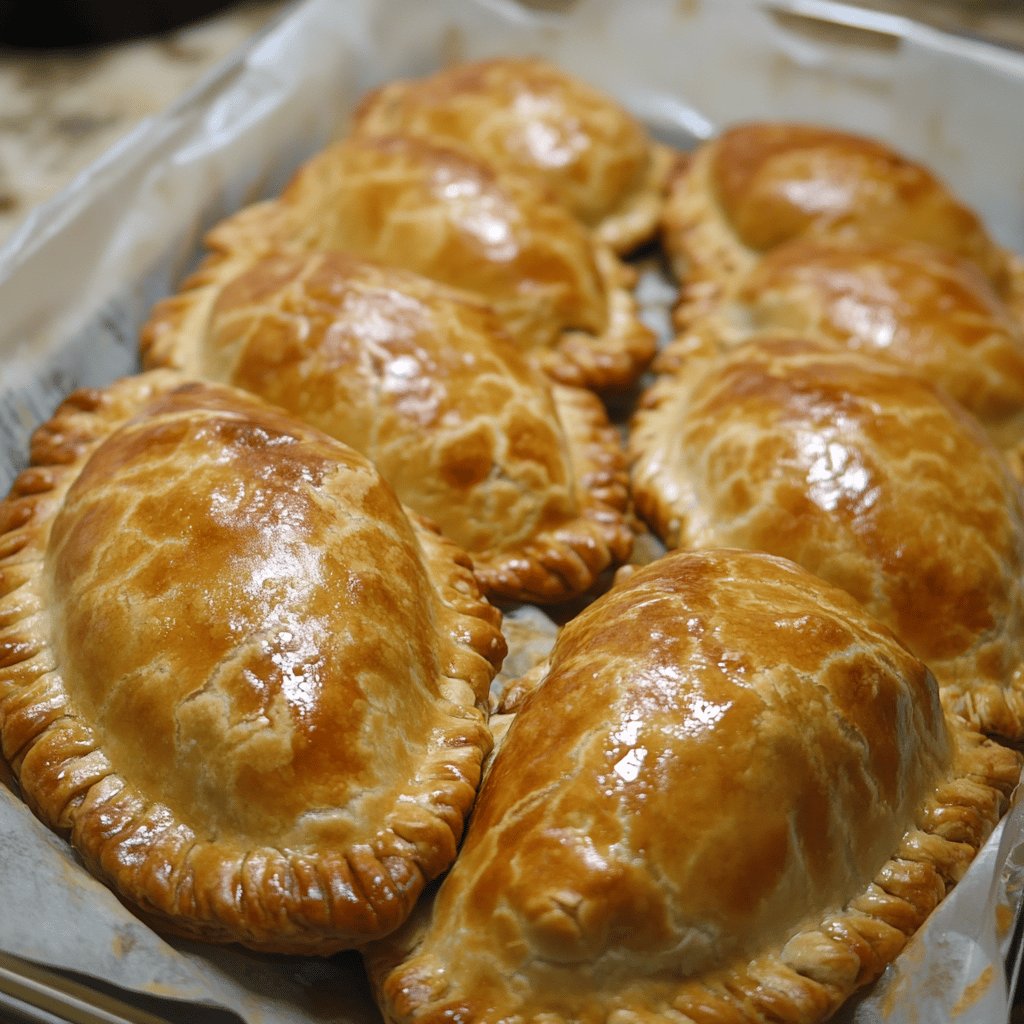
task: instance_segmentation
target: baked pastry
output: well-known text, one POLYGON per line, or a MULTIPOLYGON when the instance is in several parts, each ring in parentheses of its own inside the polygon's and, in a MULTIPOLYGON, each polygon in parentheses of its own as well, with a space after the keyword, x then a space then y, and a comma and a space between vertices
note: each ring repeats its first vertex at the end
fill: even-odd
POLYGON ((829 1016, 853 991, 877 976, 956 881, 995 824, 1020 773, 1019 756, 942 715, 932 674, 849 597, 782 559, 734 550, 669 554, 618 584, 562 629, 541 682, 524 701, 490 767, 456 864, 406 927, 369 949, 367 961, 386 1019, 393 1021, 650 1021, 813 1024, 829 1016))
POLYGON ((1018 315, 1024 316, 1024 271, 1019 258, 994 242, 975 213, 967 207, 923 165, 906 158, 879 141, 825 127, 795 123, 757 122, 734 125, 695 151, 684 169, 675 177, 664 209, 663 242, 684 289, 677 315, 681 327, 714 304, 725 284, 778 244, 800 237, 842 241, 865 240, 919 241, 945 249, 976 264, 1018 315))
POLYGON ((304 164, 278 199, 250 206, 215 226, 206 239, 215 253, 340 250, 417 273, 474 294, 493 305, 515 342, 559 382, 601 389, 625 388, 637 378, 654 353, 655 336, 640 320, 632 290, 635 274, 544 192, 522 177, 502 173, 461 153, 417 139, 393 137, 353 137, 331 145, 304 164))
POLYGON ((158 371, 71 396, 33 437, 32 466, 19 476, 0 510, 0 737, 25 799, 45 823, 67 834, 87 865, 154 926, 189 937, 288 953, 327 954, 384 934, 404 920, 426 882, 451 864, 491 741, 484 715, 490 681, 505 651, 497 612, 480 598, 465 555, 405 512, 369 462, 355 451, 241 392, 158 371))
POLYGON ((462 149, 495 166, 529 177, 546 188, 602 241, 623 254, 652 239, 656 232, 669 174, 677 157, 668 147, 652 141, 645 127, 616 101, 545 60, 526 57, 503 57, 455 65, 422 78, 391 81, 365 97, 354 112, 354 132, 373 135, 411 135, 462 149))
POLYGON ((983 731, 1017 741, 1024 739, 1024 522, 1021 489, 1001 455, 967 413, 924 380, 871 357, 793 336, 765 335, 724 351, 691 351, 678 370, 659 379, 642 398, 629 443, 636 508, 670 547, 692 548, 726 546, 762 550, 791 559, 857 598, 935 672, 946 704, 983 731))
MULTIPOLYGON (((822 339, 905 366, 939 385, 981 422, 997 445, 1009 452, 1024 440, 1024 322, 1013 316, 975 265, 942 249, 913 242, 839 242, 797 239, 771 250, 724 292, 713 311, 690 328, 708 335, 723 345, 736 345, 757 332, 782 330, 822 339)), ((658 362, 659 369, 668 369, 674 359, 685 357, 682 346, 675 346, 658 362)))
POLYGON ((412 273, 374 265, 342 253, 318 252, 217 261, 194 277, 179 294, 157 304, 141 336, 147 366, 172 366, 191 376, 217 380, 253 391, 369 456, 405 504, 429 518, 471 555, 480 584, 492 596, 538 602, 562 601, 586 591, 602 571, 628 558, 632 540, 625 461, 620 441, 598 398, 589 391, 552 384, 512 345, 490 306, 412 273))

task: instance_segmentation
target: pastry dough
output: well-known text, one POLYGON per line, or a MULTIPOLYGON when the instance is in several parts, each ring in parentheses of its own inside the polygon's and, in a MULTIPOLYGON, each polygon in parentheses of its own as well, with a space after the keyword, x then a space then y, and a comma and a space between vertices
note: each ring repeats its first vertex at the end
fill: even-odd
POLYGON ((734 550, 671 554, 633 574, 563 627, 544 673, 509 728, 483 786, 459 858, 431 902, 420 905, 409 925, 371 948, 367 960, 386 1018, 392 1021, 675 1021, 679 1024, 815 1024, 882 971, 957 879, 994 826, 1019 775, 1019 756, 942 715, 932 674, 848 596, 782 559, 734 550))
POLYGON ((773 247, 800 236, 846 241, 858 240, 910 240, 935 245, 976 263, 1018 315, 1024 316, 1024 278, 1019 259, 993 242, 978 217, 923 165, 909 160, 878 141, 824 127, 791 123, 755 122, 732 126, 693 153, 684 170, 676 176, 665 206, 663 240, 675 270, 684 285, 677 317, 683 327, 717 300, 723 286, 773 247))
POLYGON ((590 392, 551 384, 511 343, 491 309, 479 301, 414 274, 371 264, 335 252, 216 261, 187 284, 183 292, 158 304, 142 334, 146 362, 239 386, 263 396, 369 456, 406 505, 427 516, 472 556, 477 577, 490 595, 542 603, 569 599, 589 588, 603 570, 628 558, 632 540, 626 470, 620 441, 598 398, 590 392))
POLYGON ((676 372, 660 378, 643 397, 630 440, 636 507, 670 547, 694 548, 726 545, 766 551, 789 558, 854 595, 933 669, 949 707, 965 715, 977 728, 1017 741, 1024 739, 1024 515, 1021 492, 1006 463, 972 418, 926 382, 874 358, 795 337, 766 335, 725 351, 692 351, 676 372))
POLYGON ((416 139, 393 137, 343 139, 317 154, 300 169, 279 199, 250 206, 215 227, 206 237, 211 249, 222 254, 291 250, 346 250, 359 256, 412 271, 472 293, 493 305, 517 343, 559 382, 601 389, 625 388, 635 380, 654 354, 655 336, 640 320, 631 290, 636 274, 588 234, 563 208, 527 180, 495 170, 463 154, 416 139))
POLYGON ((669 174, 676 158, 668 147, 652 142, 644 126, 611 98, 547 62, 537 58, 507 57, 457 65, 420 79, 391 81, 364 98, 354 114, 354 130, 361 134, 414 136, 463 149, 492 165, 529 177, 550 191, 573 214, 618 252, 627 252, 652 239, 656 232, 669 174))
MULTIPOLYGON (((918 243, 888 243, 797 240, 772 249, 724 295, 711 314, 692 325, 692 330, 709 335, 723 345, 734 345, 760 331, 784 330, 822 339, 910 368, 938 385, 979 419, 998 446, 1009 451, 1024 441, 1024 323, 1013 316, 975 265, 944 250, 918 243)), ((659 361, 659 369, 667 369, 683 349, 676 345, 659 361)))
POLYGON ((159 371, 72 396, 34 436, 31 467, 18 477, 0 515, 0 739, 26 800, 51 827, 67 833, 88 866, 157 927, 198 939, 239 942, 258 950, 326 954, 385 934, 405 918, 426 882, 450 865, 491 743, 484 716, 489 683, 505 651, 497 612, 481 599, 463 553, 405 512, 369 462, 355 451, 241 392, 159 371))

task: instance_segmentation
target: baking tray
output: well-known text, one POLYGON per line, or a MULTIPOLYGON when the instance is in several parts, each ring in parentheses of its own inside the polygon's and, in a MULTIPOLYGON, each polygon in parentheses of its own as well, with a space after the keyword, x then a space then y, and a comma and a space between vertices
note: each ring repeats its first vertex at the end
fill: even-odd
MULTIPOLYGON (((309 0, 294 7, 165 114, 146 121, 24 223, 0 252, 0 486, 5 490, 25 461, 29 435, 69 391, 137 371, 136 332, 154 300, 170 292, 197 261, 204 229, 244 203, 276 193, 300 160, 346 130, 348 112, 363 91, 394 77, 425 73, 446 62, 505 53, 542 54, 621 99, 663 139, 686 149, 730 122, 752 118, 808 119, 874 135, 927 163, 982 215, 1000 242, 1024 251, 1024 134, 1018 130, 1024 103, 1024 56, 891 16, 825 0, 646 0, 645 4, 578 0, 559 11, 530 9, 507 0, 309 0)), ((0 1020, 86 1020, 244 1020, 250 1024, 373 1021, 355 958, 290 960, 164 940, 141 924, 0 784, 0 1020)), ((1007 964, 1016 969, 1014 926, 1024 868, 1024 811, 1016 807, 971 871, 883 980, 836 1019, 867 1022, 1001 1024, 1008 1016, 1007 964)), ((655 278, 644 281, 651 321, 663 326, 669 293, 655 278)))

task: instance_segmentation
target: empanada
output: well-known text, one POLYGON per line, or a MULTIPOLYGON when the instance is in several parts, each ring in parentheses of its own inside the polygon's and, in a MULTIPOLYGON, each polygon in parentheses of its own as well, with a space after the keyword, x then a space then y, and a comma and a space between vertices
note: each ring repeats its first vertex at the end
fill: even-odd
POLYGON ((629 438, 636 507, 670 547, 742 547, 785 556, 855 596, 933 670, 949 708, 965 715, 977 728, 1017 741, 1024 739, 1024 512, 1021 489, 1002 456, 972 419, 953 401, 920 378, 865 355, 794 337, 767 335, 723 351, 692 352, 676 371, 659 379, 643 397, 629 438))
POLYGON ((455 65, 422 78, 391 81, 364 98, 354 114, 354 131, 361 134, 415 136, 462 149, 493 165, 528 177, 546 188, 602 241, 623 254, 654 238, 668 177, 676 157, 668 148, 651 140, 644 126, 616 101, 546 61, 527 57, 505 57, 455 65))
POLYGON ((426 882, 451 864, 491 741, 484 716, 490 681, 505 651, 497 612, 480 598, 465 555, 450 542, 407 515, 372 465, 354 450, 241 392, 157 371, 71 396, 33 438, 32 465, 18 477, 0 513, 0 739, 26 801, 47 824, 68 835, 86 863, 155 926, 196 939, 238 942, 257 950, 325 955, 387 933, 405 918, 426 882))
POLYGON ((829 1016, 853 991, 876 977, 956 881, 996 823, 1019 776, 1020 757, 943 714, 930 671, 845 594, 782 559, 734 550, 669 554, 616 585, 561 630, 543 676, 510 725, 485 780, 458 859, 431 901, 420 904, 408 926, 369 949, 367 960, 386 1019, 405 1024, 459 1019, 473 1024, 671 1020, 683 1024, 813 1024, 829 1016))
MULTIPOLYGON (((1009 311, 977 266, 936 247, 910 242, 838 242, 799 239, 771 250, 732 286, 727 288, 711 313, 690 326, 724 345, 734 345, 759 332, 782 330, 829 341, 906 367, 939 385, 981 422, 998 446, 1009 452, 1024 440, 1024 324, 1009 311)), ((657 364, 664 371, 676 358, 685 358, 684 346, 670 347, 657 364)))
POLYGON ((683 289, 678 319, 683 326, 714 303, 726 282, 749 269, 757 258, 781 243, 800 237, 841 241, 866 240, 918 241, 937 246, 976 264, 1020 317, 1024 317, 1024 271, 1019 257, 1003 249, 990 237, 980 219, 926 167, 867 137, 815 125, 779 122, 751 122, 730 127, 695 151, 682 172, 676 175, 664 209, 663 240, 683 289))
POLYGON ((628 558, 632 540, 625 461, 620 442, 598 397, 587 391, 552 384, 512 345, 490 306, 412 273, 379 266, 336 252, 216 260, 178 294, 158 304, 142 333, 145 361, 246 388, 285 408, 370 457, 406 505, 427 516, 472 556, 477 577, 490 595, 539 602, 566 600, 591 587, 600 572, 628 558))
POLYGON ((525 179, 498 171, 464 154, 417 139, 393 137, 351 137, 327 147, 304 164, 277 200, 252 205, 213 227, 206 243, 217 253, 340 250, 417 273, 474 294, 493 305, 515 342, 559 382, 601 389, 624 389, 638 377, 654 353, 655 336, 640 320, 632 290, 635 274, 542 190, 525 179))

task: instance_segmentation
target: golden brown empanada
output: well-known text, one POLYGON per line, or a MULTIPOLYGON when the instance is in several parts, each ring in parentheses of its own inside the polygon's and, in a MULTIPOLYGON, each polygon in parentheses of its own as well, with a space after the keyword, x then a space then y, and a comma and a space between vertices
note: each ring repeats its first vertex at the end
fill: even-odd
POLYGON ((258 950, 327 954, 386 933, 404 920, 426 882, 451 864, 491 741, 484 716, 490 680, 504 653, 498 613, 480 598, 466 558, 453 544, 407 515, 372 465, 354 450, 239 391, 157 371, 71 396, 33 438, 32 466, 18 477, 0 513, 0 739, 26 800, 47 825, 66 833, 87 864, 155 926, 194 938, 238 942, 258 950))
POLYGON ((978 217, 924 166, 906 158, 881 142, 835 129, 798 123, 754 122, 732 126, 694 152, 683 171, 676 175, 664 209, 663 240, 676 272, 684 286, 677 315, 683 327, 717 300, 724 285, 777 245, 799 237, 841 241, 866 240, 919 241, 945 249, 976 264, 1019 315, 1024 315, 1024 276, 1019 259, 992 241, 978 217))
POLYGON ((146 362, 243 387, 285 408, 370 457, 406 505, 427 516, 471 555, 478 578, 489 593, 500 597, 543 602, 565 600, 589 589, 601 571, 628 558, 632 540, 625 461, 620 442, 598 397, 587 391, 552 384, 512 345, 490 306, 412 273, 374 265, 340 253, 320 252, 217 261, 155 309, 141 336, 146 362))
POLYGON ((671 548, 734 546, 782 555, 853 594, 935 672, 947 704, 983 731, 1024 740, 1024 513, 1021 490, 1003 458, 969 415, 924 380, 873 358, 793 336, 766 335, 724 351, 692 352, 676 371, 659 379, 642 398, 630 440, 636 507, 671 548))
MULTIPOLYGON (((771 250, 722 295, 711 314, 692 325, 693 330, 712 336, 719 344, 734 345, 761 331, 784 330, 826 340, 907 367, 934 382, 978 418, 998 446, 1009 451, 1024 440, 1024 323, 1012 315, 977 266, 944 250, 914 242, 838 242, 799 239, 771 250)), ((657 365, 663 370, 685 355, 682 345, 669 348, 657 365)))
POLYGON ((353 137, 331 145, 304 164, 278 199, 250 206, 214 227, 206 241, 216 253, 341 250, 391 266, 403 268, 472 293, 493 305, 515 342, 559 382, 601 389, 626 388, 642 372, 656 348, 654 334, 640 320, 632 290, 635 274, 552 199, 526 179, 498 171, 466 155, 416 139, 393 137, 353 137))
POLYGON ((932 674, 848 596, 782 559, 734 550, 669 554, 622 581, 561 630, 543 676, 512 722, 482 787, 460 855, 432 901, 421 902, 408 926, 369 949, 368 962, 386 1019, 397 1022, 677 1021, 681 1024, 813 1024, 826 1018, 856 989, 875 978, 958 879, 999 818, 1020 772, 1019 756, 943 715, 932 674))
POLYGON ((574 215, 617 252, 625 253, 654 238, 669 174, 677 157, 665 146, 652 142, 644 126, 617 102, 541 58, 505 57, 456 65, 422 78, 389 82, 365 97, 354 114, 354 130, 360 134, 414 136, 465 150, 492 165, 529 177, 550 192, 574 215))

